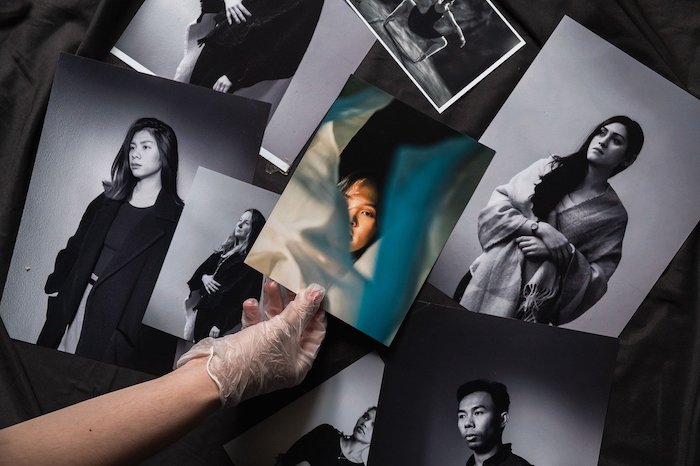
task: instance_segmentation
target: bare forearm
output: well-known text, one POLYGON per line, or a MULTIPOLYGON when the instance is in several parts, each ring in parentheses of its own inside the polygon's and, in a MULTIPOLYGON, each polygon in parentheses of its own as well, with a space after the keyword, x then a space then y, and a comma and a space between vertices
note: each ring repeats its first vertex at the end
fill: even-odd
POLYGON ((206 359, 195 359, 176 371, 163 377, 88 400, 16 425, 0 431, 0 464, 25 465, 60 465, 64 464, 99 465, 134 463, 147 457, 177 439, 220 406, 218 388, 206 372, 206 359))

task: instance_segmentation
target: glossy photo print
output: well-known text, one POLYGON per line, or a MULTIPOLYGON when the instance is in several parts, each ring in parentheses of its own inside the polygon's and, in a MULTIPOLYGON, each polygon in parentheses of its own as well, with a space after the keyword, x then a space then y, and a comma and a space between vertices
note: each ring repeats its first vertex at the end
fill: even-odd
POLYGON ((498 152, 465 210, 428 279, 431 283, 472 311, 569 328, 617 337, 700 218, 700 164, 695 152, 700 144, 700 101, 570 19, 564 18, 481 138, 482 142, 498 152))
POLYGON ((207 169, 199 167, 193 182, 187 204, 183 210, 145 315, 143 323, 188 341, 196 342, 208 336, 217 337, 232 332, 241 322, 242 303, 249 298, 260 299, 263 279, 261 273, 243 263, 280 195, 207 169))
POLYGON ((374 42, 374 38, 348 6, 339 1, 317 0, 245 0, 227 9, 225 0, 183 0, 175 2, 168 0, 146 0, 113 48, 112 53, 126 64, 139 71, 209 88, 219 92, 232 93, 270 103, 272 107, 260 154, 286 172, 313 132, 351 73, 355 70, 374 42))
POLYGON ((141 324, 149 300, 199 166, 251 182, 269 105, 240 97, 214 94, 204 89, 145 75, 130 70, 64 54, 58 65, 21 222, 0 307, 3 322, 13 338, 110 363, 151 372, 167 371, 171 366, 175 339, 141 324))
POLYGON ((387 94, 352 77, 329 111, 246 260, 248 264, 295 292, 315 281, 328 289, 324 307, 327 311, 383 343, 389 344, 493 154, 490 149, 395 100, 387 94))
POLYGON ((450 307, 429 305, 411 313, 392 347, 392 355, 387 361, 379 401, 381 409, 375 427, 369 466, 408 464, 415 466, 453 465, 473 465, 476 456, 486 461, 482 464, 590 466, 598 462, 618 344, 613 338, 544 326, 526 325, 520 322, 467 312, 458 306, 450 307))
POLYGON ((377 402, 384 368, 383 360, 375 353, 371 352, 303 396, 226 444, 224 448, 233 463, 250 466, 280 466, 349 464, 366 465, 372 443, 374 423, 380 409, 377 402))
POLYGON ((506 20, 490 0, 346 0, 376 36, 384 47, 438 112, 442 112, 522 47, 525 43, 521 36, 506 20))

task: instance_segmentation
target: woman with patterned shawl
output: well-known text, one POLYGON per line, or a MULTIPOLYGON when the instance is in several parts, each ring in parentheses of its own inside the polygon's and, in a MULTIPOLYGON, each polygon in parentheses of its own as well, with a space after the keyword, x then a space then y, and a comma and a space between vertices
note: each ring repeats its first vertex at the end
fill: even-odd
POLYGON ((483 252, 471 265, 455 294, 461 305, 472 311, 529 321, 560 325, 576 319, 597 302, 607 292, 607 284, 620 260, 628 214, 618 196, 608 183, 608 179, 631 165, 638 156, 644 141, 643 131, 638 123, 626 116, 615 116, 600 123, 576 152, 567 156, 552 156, 539 160, 513 177, 507 184, 497 187, 478 219, 478 235, 483 252))

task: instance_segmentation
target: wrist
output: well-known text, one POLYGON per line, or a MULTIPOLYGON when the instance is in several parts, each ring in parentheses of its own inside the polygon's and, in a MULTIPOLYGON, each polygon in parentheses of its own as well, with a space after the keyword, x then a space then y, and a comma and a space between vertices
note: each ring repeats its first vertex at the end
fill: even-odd
POLYGON ((532 235, 533 236, 538 236, 540 225, 541 224, 537 221, 531 221, 529 224, 529 228, 532 235))
POLYGON ((196 396, 199 402, 210 408, 215 409, 221 407, 220 390, 219 385, 211 375, 208 368, 208 364, 210 358, 209 354, 202 354, 189 360, 174 371, 171 375, 181 377, 181 384, 190 386, 188 393, 192 396, 196 396))

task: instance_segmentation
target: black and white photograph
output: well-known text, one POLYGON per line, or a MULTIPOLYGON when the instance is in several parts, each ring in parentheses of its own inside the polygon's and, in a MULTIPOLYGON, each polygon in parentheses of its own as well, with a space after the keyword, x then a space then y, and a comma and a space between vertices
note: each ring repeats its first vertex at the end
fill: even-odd
POLYGON ((294 292, 316 282, 328 289, 323 305, 325 310, 382 343, 389 344, 423 284, 441 249, 494 154, 491 149, 400 102, 379 89, 352 76, 319 128, 246 260, 248 264, 294 292))
POLYGON ((567 17, 560 24, 479 141, 494 148, 497 153, 447 243, 428 281, 471 311, 568 328, 617 337, 700 218, 699 162, 695 154, 700 138, 696 123, 700 120, 700 102, 567 17), (556 77, 550 73, 553 68, 561 71, 556 77))
POLYGON ((522 47, 526 43, 490 0, 346 0, 374 33, 380 42, 438 112, 441 113, 522 47))
POLYGON ((375 353, 370 353, 332 377, 321 385, 223 446, 233 463, 250 466, 295 466, 307 464, 328 466, 339 465, 366 465, 372 443, 374 424, 379 410, 378 401, 384 366, 382 359, 375 353))
POLYGON ((346 4, 341 2, 318 0, 187 0, 176 2, 165 0, 146 0, 113 48, 111 53, 136 70, 187 83, 203 86, 224 93, 231 93, 271 103, 272 109, 260 154, 282 170, 286 172, 313 132, 349 75, 354 71, 375 40, 346 4))
POLYGON ((419 309, 408 317, 387 360, 379 401, 381 412, 375 424, 374 443, 368 465, 408 464, 416 466, 452 465, 589 466, 598 462, 618 344, 616 339, 546 326, 526 325, 521 322, 467 312, 458 306, 447 307, 432 304, 419 309))
POLYGON ((171 366, 174 340, 164 340, 169 347, 151 348, 158 339, 140 324, 192 185, 197 167, 202 166, 251 183, 270 105, 235 96, 223 96, 198 88, 86 59, 63 55, 58 66, 21 223, 0 308, 3 321, 13 338, 114 364, 151 371, 171 366))
POLYGON ((263 275, 243 262, 270 214, 280 195, 207 169, 200 167, 193 182, 187 204, 184 208, 143 319, 143 323, 185 340, 195 342, 207 337, 223 336, 237 328, 241 321, 242 303, 249 298, 259 299, 261 295, 263 275))

